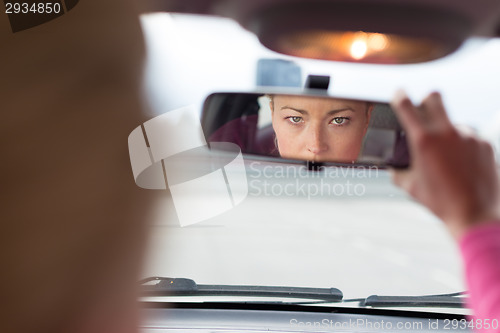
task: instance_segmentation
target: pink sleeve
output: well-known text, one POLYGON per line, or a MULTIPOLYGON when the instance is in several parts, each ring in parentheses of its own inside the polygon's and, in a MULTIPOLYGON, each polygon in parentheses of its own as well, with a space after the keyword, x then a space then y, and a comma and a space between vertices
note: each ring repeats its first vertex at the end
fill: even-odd
POLYGON ((500 332, 499 322, 500 320, 500 223, 491 223, 476 227, 468 232, 461 240, 459 244, 464 259, 467 283, 469 288, 469 305, 474 312, 475 318, 484 320, 488 318, 490 322, 496 318, 497 322, 496 329, 486 330, 482 329, 477 331, 484 332, 500 332))

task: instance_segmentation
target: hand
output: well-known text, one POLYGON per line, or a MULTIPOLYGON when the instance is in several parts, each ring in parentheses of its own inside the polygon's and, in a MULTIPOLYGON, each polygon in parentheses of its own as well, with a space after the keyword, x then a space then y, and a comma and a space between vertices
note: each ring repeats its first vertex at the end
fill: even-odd
POLYGON ((439 93, 432 93, 425 99, 419 107, 414 106, 404 92, 400 91, 395 96, 391 105, 406 131, 411 159, 411 167, 406 170, 393 170, 393 181, 445 222, 450 231, 456 238, 460 238, 466 231, 476 225, 500 220, 499 200, 500 196, 498 177, 493 150, 490 144, 472 135, 460 131, 452 125, 447 115, 439 93))

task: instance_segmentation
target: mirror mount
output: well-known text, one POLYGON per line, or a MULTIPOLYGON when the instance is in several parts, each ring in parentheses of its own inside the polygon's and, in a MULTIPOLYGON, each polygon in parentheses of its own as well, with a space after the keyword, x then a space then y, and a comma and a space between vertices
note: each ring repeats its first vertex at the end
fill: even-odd
POLYGON ((312 75, 308 75, 305 85, 306 90, 307 89, 316 89, 323 90, 327 91, 329 87, 330 81, 330 76, 312 75))
POLYGON ((317 172, 319 171, 323 171, 323 169, 324 163, 320 162, 312 161, 306 161, 307 170, 309 171, 313 171, 317 172))

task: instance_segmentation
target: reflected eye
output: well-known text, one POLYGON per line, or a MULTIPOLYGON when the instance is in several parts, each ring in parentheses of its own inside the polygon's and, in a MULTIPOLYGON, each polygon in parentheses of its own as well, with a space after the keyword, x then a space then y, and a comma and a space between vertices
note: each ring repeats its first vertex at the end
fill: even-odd
POLYGON ((300 123, 302 121, 302 117, 296 116, 292 116, 285 118, 288 119, 291 123, 296 124, 300 123))
POLYGON ((336 117, 332 119, 331 124, 338 125, 343 125, 347 123, 349 119, 348 117, 336 117))

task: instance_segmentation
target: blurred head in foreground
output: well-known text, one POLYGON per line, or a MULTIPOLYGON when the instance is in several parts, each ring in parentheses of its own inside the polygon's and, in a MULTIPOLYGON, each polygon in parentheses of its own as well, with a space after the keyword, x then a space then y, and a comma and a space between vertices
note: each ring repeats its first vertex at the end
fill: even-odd
POLYGON ((127 137, 131 130, 143 121, 140 110, 139 87, 143 48, 138 18, 131 1, 112 0, 102 1, 82 1, 69 12, 51 21, 13 34, 6 14, 0 17, 0 41, 2 45, 1 82, 2 119, 0 126, 2 161, 0 168, 2 176, 0 253, 3 266, 0 283, 3 307, 0 311, 3 332, 107 332, 132 332, 136 330, 136 289, 146 235, 146 215, 149 193, 135 186, 131 173, 127 147, 127 137))

